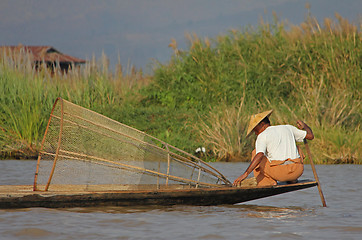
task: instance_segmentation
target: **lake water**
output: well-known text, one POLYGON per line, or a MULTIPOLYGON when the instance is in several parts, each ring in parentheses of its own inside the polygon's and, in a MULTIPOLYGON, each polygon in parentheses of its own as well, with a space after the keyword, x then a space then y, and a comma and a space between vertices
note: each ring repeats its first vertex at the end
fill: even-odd
MULTIPOLYGON (((252 201, 236 205, 206 206, 193 206, 113 207, 91 208, 54 209, 37 208, 8 210, 0 210, 0 239, 183 239, 330 239, 362 239, 362 165, 316 165, 317 171, 328 207, 323 209, 317 187, 252 201)), ((9 184, 16 185, 32 184, 36 163, 35 161, 1 160, 0 165, 0 184, 5 185, 9 184)), ((249 165, 245 163, 212 163, 213 165, 232 181, 249 165)), ((310 166, 306 164, 304 173, 301 179, 313 179, 313 174, 310 166)))

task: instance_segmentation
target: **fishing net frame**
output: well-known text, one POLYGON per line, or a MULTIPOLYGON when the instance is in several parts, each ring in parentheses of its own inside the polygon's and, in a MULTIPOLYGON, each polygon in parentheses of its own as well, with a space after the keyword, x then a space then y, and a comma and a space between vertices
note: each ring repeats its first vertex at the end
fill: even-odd
POLYGON ((41 145, 36 168, 33 191, 44 191, 60 189, 89 191, 90 190, 116 190, 182 188, 217 187, 231 186, 231 182, 217 170, 197 157, 143 132, 61 98, 57 98, 53 106, 41 145))

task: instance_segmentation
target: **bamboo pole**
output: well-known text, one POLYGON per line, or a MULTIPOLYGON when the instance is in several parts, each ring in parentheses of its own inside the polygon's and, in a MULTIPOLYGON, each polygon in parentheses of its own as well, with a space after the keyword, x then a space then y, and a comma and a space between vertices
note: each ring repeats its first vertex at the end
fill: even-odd
POLYGON ((322 202, 323 207, 327 207, 326 203, 321 187, 317 173, 313 162, 312 155, 310 150, 306 139, 304 139, 304 144, 306 148, 307 153, 310 160, 310 162, 313 172, 315 179, 318 185, 319 194, 322 202))
MULTIPOLYGON (((159 180, 160 176, 158 174, 157 176, 157 189, 161 188, 160 187, 160 178, 159 180)), ((158 172, 160 172, 160 168, 161 162, 159 159, 158 164, 158 172)))
POLYGON ((58 141, 58 143, 54 160, 51 172, 47 183, 45 187, 45 191, 47 191, 51 182, 55 169, 56 163, 58 158, 61 145, 62 136, 63 128, 64 110, 64 105, 62 101, 62 99, 60 99, 61 107, 61 112, 60 127, 58 141))
POLYGON ((200 182, 201 172, 201 165, 199 161, 198 163, 200 166, 198 173, 198 177, 197 182, 198 182, 196 186, 197 189, 198 187, 198 183, 200 182))
POLYGON ((47 133, 48 133, 48 129, 49 129, 52 118, 52 116, 58 101, 61 99, 59 98, 57 98, 55 102, 51 111, 49 120, 48 121, 47 126, 45 131, 44 136, 41 143, 41 147, 39 152, 39 156, 38 156, 36 169, 33 186, 33 191, 36 191, 37 189, 37 182, 39 171, 40 161, 42 157, 41 152, 43 151, 44 147, 44 145, 47 133))
POLYGON ((166 176, 167 174, 166 181, 166 186, 168 186, 169 177, 170 169, 170 154, 169 149, 167 144, 165 145, 168 152, 167 163, 167 172, 166 176))

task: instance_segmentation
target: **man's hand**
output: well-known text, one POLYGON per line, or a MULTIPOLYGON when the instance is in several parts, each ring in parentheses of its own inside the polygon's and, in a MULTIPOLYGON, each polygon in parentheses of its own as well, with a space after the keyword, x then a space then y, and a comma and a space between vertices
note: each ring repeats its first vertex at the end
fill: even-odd
POLYGON ((297 126, 298 128, 303 130, 304 129, 305 129, 306 124, 302 121, 300 120, 297 121, 297 126))
POLYGON ((246 179, 248 175, 246 171, 245 173, 240 176, 236 179, 235 180, 233 184, 235 186, 239 186, 242 181, 246 179))
POLYGON ((249 174, 259 165, 261 161, 264 156, 264 153, 260 152, 253 157, 253 158, 249 166, 244 173, 240 176, 234 181, 233 185, 236 186, 240 185, 241 182, 246 179, 249 174))
POLYGON ((314 135, 311 129, 307 124, 300 120, 298 120, 297 123, 297 127, 300 129, 304 129, 307 133, 306 137, 305 138, 305 139, 312 140, 314 139, 314 135))

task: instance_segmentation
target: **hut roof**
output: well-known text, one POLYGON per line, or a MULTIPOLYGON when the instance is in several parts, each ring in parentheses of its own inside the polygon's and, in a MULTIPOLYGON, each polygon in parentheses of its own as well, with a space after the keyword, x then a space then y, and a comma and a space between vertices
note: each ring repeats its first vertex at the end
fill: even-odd
POLYGON ((86 62, 85 60, 68 55, 62 53, 58 51, 58 50, 51 46, 27 46, 20 45, 16 46, 0 46, 0 50, 10 51, 13 53, 22 53, 20 52, 28 53, 32 55, 33 61, 40 62, 44 61, 47 62, 73 63, 77 64, 81 64, 86 62))

